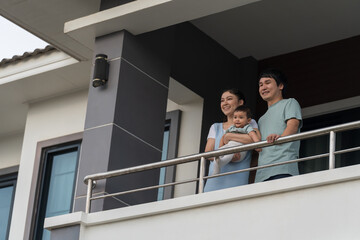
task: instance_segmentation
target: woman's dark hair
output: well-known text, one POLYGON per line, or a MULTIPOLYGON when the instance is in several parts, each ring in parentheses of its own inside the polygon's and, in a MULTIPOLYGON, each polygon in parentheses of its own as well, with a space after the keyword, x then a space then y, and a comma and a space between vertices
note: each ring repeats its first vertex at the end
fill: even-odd
MULTIPOLYGON (((226 92, 228 92, 238 97, 238 100, 243 100, 243 104, 247 103, 246 102, 244 94, 238 89, 236 88, 230 88, 223 90, 221 93, 221 95, 226 92)), ((223 115, 222 120, 223 118, 223 122, 226 122, 227 120, 227 116, 223 115)))
POLYGON ((243 100, 243 104, 247 103, 246 102, 244 94, 238 89, 236 88, 228 88, 230 89, 226 89, 221 92, 221 94, 222 94, 226 92, 231 92, 229 93, 233 94, 238 97, 238 100, 243 100))
POLYGON ((287 84, 287 79, 285 75, 279 70, 271 68, 270 68, 261 72, 258 79, 259 82, 261 78, 273 78, 276 82, 278 87, 281 84, 283 84, 282 94, 283 98, 285 95, 287 84))

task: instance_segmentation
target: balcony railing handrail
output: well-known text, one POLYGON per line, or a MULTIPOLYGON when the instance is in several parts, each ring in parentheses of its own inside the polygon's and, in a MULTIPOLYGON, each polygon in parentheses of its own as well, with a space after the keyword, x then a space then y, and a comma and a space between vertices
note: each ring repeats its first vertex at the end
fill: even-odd
POLYGON ((232 153, 244 151, 276 145, 285 143, 293 141, 301 140, 313 137, 324 135, 329 133, 332 131, 336 132, 350 130, 355 128, 360 127, 360 121, 356 121, 352 122, 338 125, 305 132, 294 134, 289 136, 281 137, 273 143, 269 143, 265 141, 238 146, 229 148, 216 150, 197 154, 190 155, 148 164, 131 167, 123 169, 88 175, 84 179, 84 183, 87 184, 89 179, 96 180, 106 179, 106 178, 119 176, 137 172, 175 165, 189 162, 201 159, 201 157, 207 158, 216 157, 232 153))
MULTIPOLYGON (((215 150, 213 151, 202 153, 185 156, 159 162, 142 165, 123 169, 88 175, 84 179, 85 184, 88 184, 88 188, 86 208, 86 212, 89 212, 93 181, 100 180, 143 171, 159 168, 201 160, 202 161, 200 169, 200 177, 192 180, 193 181, 200 181, 200 185, 202 185, 204 179, 216 177, 246 171, 252 171, 261 168, 270 167, 273 165, 265 165, 236 171, 229 173, 218 174, 210 177, 204 177, 204 162, 206 158, 211 158, 233 153, 251 150, 253 149, 267 147, 294 141, 302 140, 323 135, 330 134, 330 148, 329 153, 324 154, 320 154, 317 158, 325 156, 329 156, 329 169, 334 168, 335 156, 338 152, 335 152, 335 132, 338 132, 360 128, 360 120, 352 122, 305 132, 294 134, 289 136, 281 137, 273 143, 269 143, 264 141, 228 148, 215 150)), ((279 163, 279 165, 288 163, 289 162, 296 162, 300 160, 292 160, 287 162, 279 163)), ((109 197, 117 194, 111 194, 104 196, 109 197)), ((199 192, 202 192, 202 186, 199 187, 199 192)), ((353 152, 359 148, 354 148, 353 152)))

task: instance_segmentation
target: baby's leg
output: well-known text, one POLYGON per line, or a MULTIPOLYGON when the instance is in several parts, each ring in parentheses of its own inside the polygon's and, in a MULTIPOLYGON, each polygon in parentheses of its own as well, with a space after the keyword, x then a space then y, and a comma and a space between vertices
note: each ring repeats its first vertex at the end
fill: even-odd
POLYGON ((245 155, 246 156, 248 151, 244 151, 242 152, 241 152, 232 159, 232 162, 239 162, 245 159, 245 155))
MULTIPOLYGON (((228 155, 218 156, 220 157, 215 157, 215 159, 213 162, 213 168, 212 175, 219 174, 222 167, 231 161, 234 155, 235 154, 226 154, 228 155)), ((232 142, 236 143, 238 142, 230 141, 226 144, 218 148, 221 149, 231 147, 234 145, 230 143, 232 142)))
POLYGON ((220 172, 219 157, 215 157, 214 161, 213 162, 213 169, 211 175, 219 174, 220 172))
MULTIPOLYGON (((220 156, 219 159, 219 166, 220 168, 226 165, 227 164, 233 159, 234 155, 235 154, 226 154, 228 155, 220 156)), ((219 149, 232 147, 237 146, 243 145, 242 143, 234 141, 229 141, 227 144, 220 148, 219 149)))

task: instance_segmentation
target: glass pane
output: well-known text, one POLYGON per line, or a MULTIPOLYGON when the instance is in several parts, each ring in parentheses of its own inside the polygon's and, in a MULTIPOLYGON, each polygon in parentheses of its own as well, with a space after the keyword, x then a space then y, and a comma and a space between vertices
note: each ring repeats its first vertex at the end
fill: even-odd
MULTIPOLYGON (((49 183, 49 187, 45 217, 49 217, 56 216, 69 213, 71 212, 72 201, 74 189, 74 185, 76 173, 78 151, 68 152, 70 153, 61 154, 53 156, 52 163, 51 174, 49 183)), ((50 239, 50 232, 44 228, 42 240, 50 239)))
MULTIPOLYGON (((169 130, 165 130, 164 132, 163 141, 162 156, 161 160, 166 160, 167 158, 168 149, 169 139, 169 135, 170 131, 169 130)), ((166 168, 161 168, 160 171, 160 176, 159 183, 160 185, 165 183, 165 176, 166 168)), ((165 188, 159 188, 158 191, 158 200, 162 200, 163 199, 164 189, 165 188)))
MULTIPOLYGON (((305 119, 302 132, 336 125, 356 121, 360 118, 360 108, 356 108, 323 115, 311 118, 305 119)), ((310 156, 315 154, 328 153, 329 151, 329 137, 328 135, 301 141, 300 157, 310 156)), ((336 150, 341 150, 360 146, 360 130, 358 129, 336 133, 336 150)), ((299 168, 301 173, 306 173, 328 169, 328 157, 299 163, 299 168)), ((335 167, 341 167, 348 166, 356 164, 360 164, 360 151, 353 152, 337 155, 335 159, 336 160, 335 167)))
MULTIPOLYGON (((301 141, 300 153, 300 157, 307 157, 316 155, 321 154, 328 153, 329 149, 329 138, 330 137, 327 135, 312 138, 301 141)), ((320 158, 299 163, 299 170, 301 174, 324 170, 328 169, 328 157, 322 157, 324 158, 320 158)))
POLYGON ((71 205, 74 185, 74 180, 76 171, 77 157, 77 152, 65 153, 67 154, 58 155, 53 157, 53 162, 51 174, 48 199, 47 204, 46 217, 56 216, 59 215, 69 213, 71 205))
MULTIPOLYGON (((360 129, 356 129, 354 130, 341 132, 336 134, 336 141, 337 143, 336 150, 339 150, 352 148, 360 146, 360 129)), ((343 167, 358 164, 360 164, 360 151, 353 151, 355 152, 351 152, 339 155, 336 156, 336 167, 343 167)))
POLYGON ((0 239, 6 239, 7 235, 7 233, 10 223, 10 217, 11 211, 10 213, 12 203, 12 199, 14 187, 13 186, 10 186, 6 187, 0 188, 0 239))

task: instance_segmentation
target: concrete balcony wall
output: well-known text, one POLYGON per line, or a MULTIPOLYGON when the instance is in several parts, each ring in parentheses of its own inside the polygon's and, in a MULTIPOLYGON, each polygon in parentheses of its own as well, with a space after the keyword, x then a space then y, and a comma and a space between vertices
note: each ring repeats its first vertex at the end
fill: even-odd
POLYGON ((45 228, 52 230, 52 239, 61 239, 58 233, 73 229, 77 226, 77 233, 78 239, 94 240, 117 237, 125 239, 259 239, 357 239, 360 234, 358 224, 360 192, 360 165, 348 167, 314 173, 283 179, 222 190, 198 195, 186 196, 174 199, 150 203, 124 208, 88 214, 81 212, 46 219, 45 228))

